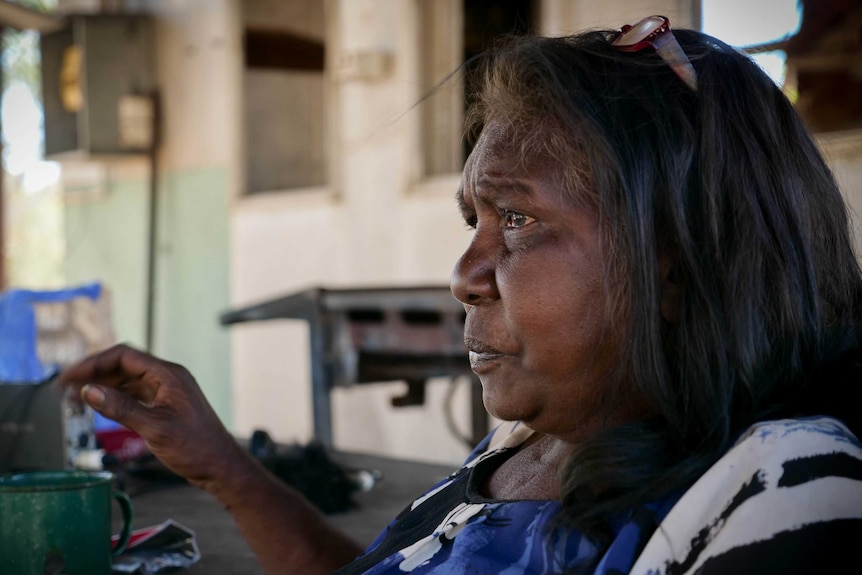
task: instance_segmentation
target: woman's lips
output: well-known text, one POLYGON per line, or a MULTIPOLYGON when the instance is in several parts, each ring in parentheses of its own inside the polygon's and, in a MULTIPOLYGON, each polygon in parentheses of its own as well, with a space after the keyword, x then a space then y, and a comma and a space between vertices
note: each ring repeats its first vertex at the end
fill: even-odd
POLYGON ((504 354, 498 353, 482 352, 471 351, 468 353, 472 371, 478 372, 491 367, 487 364, 499 358, 504 354))
POLYGON ((481 341, 469 337, 465 337, 465 344, 468 350, 468 355, 472 370, 477 373, 490 367, 490 363, 504 355, 502 353, 481 341))

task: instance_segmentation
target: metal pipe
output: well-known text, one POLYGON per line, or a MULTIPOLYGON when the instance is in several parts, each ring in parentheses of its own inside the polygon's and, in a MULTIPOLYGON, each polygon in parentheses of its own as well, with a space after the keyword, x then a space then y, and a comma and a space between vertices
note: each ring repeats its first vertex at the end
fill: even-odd
POLYGON ((161 105, 159 93, 156 89, 151 95, 152 103, 152 139, 149 152, 149 176, 150 180, 149 193, 148 257, 147 276, 147 289, 146 312, 145 344, 147 352, 153 352, 156 302, 156 276, 158 232, 158 205, 159 183, 158 151, 161 138, 161 105))

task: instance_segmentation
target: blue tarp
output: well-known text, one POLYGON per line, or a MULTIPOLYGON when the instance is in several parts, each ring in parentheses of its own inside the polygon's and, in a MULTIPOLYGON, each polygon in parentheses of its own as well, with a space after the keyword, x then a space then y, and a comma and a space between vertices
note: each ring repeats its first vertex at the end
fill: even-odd
POLYGON ((99 298, 102 288, 99 282, 76 287, 58 290, 44 291, 17 289, 8 290, 0 294, 0 383, 36 383, 46 380, 57 372, 58 366, 41 364, 37 354, 37 345, 38 335, 33 305, 38 303, 65 302, 78 297, 87 297, 94 300, 99 298))

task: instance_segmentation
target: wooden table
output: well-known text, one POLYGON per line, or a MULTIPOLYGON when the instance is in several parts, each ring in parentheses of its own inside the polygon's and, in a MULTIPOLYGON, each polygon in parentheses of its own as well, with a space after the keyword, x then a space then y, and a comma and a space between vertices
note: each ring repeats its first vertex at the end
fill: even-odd
MULTIPOLYGON (((200 562, 181 572, 191 575, 262 575, 263 571, 235 525, 231 516, 208 494, 185 483, 164 481, 144 481, 131 477, 126 481, 135 513, 134 529, 160 524, 167 519, 172 519, 194 531, 201 554, 200 562)), ((377 535, 403 508, 439 480, 452 472, 456 466, 445 466, 359 454, 336 453, 333 458, 348 467, 377 470, 382 473, 382 480, 370 491, 357 493, 355 497, 357 507, 349 512, 329 516, 331 522, 363 545, 369 544, 377 535)))

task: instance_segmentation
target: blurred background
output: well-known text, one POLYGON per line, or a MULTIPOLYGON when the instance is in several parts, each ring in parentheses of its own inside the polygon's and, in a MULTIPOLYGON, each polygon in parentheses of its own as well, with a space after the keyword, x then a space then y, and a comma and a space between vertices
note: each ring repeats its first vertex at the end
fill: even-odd
POLYGON ((554 36, 593 27, 616 28, 651 14, 667 14, 674 27, 702 29, 750 53, 791 98, 817 138, 852 207, 862 207, 862 6, 853 0, 10 0, 0 2, 2 33, 2 232, 0 236, 0 281, 4 290, 56 291, 96 284, 109 302, 110 327, 95 339, 127 342, 190 368, 229 429, 242 438, 264 428, 279 442, 306 441, 322 432, 339 449, 450 464, 461 462, 476 434, 495 422, 477 412, 475 383, 454 358, 452 370, 428 371, 398 356, 399 347, 418 341, 445 349, 444 333, 460 337, 447 321, 451 306, 441 300, 453 264, 470 239, 453 201, 465 155, 460 125, 470 82, 458 76, 441 83, 454 69, 502 34, 528 32, 554 36), (372 370, 360 347, 389 346, 372 370), (383 373, 402 383, 363 385, 383 373), (417 286, 429 289, 400 293, 399 288, 417 286))

